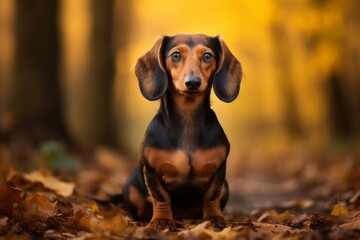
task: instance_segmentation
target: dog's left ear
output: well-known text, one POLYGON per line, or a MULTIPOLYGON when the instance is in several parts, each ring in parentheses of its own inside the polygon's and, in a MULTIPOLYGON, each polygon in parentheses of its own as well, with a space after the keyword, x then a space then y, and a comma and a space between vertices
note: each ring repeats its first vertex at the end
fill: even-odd
POLYGON ((236 99, 239 93, 240 88, 240 84, 242 77, 242 70, 240 62, 235 58, 226 45, 225 42, 217 37, 215 37, 218 42, 220 50, 219 55, 219 61, 218 66, 213 78, 213 85, 214 91, 217 97, 221 100, 225 102, 231 102, 236 99))
POLYGON ((136 64, 135 69, 135 73, 138 79, 140 89, 143 96, 147 99, 151 101, 156 100, 162 97, 165 93, 167 89, 168 85, 168 80, 163 61, 162 56, 162 51, 165 41, 169 38, 165 36, 158 39, 157 40, 154 45, 146 54, 139 58, 136 64))

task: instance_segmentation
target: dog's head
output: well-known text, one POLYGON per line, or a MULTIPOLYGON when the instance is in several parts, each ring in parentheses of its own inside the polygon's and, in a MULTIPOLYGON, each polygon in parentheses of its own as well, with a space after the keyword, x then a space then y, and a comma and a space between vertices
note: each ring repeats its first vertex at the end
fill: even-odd
POLYGON ((141 91, 144 97, 149 100, 156 100, 162 97, 165 93, 169 86, 173 86, 178 93, 186 95, 194 95, 209 91, 212 85, 217 96, 221 100, 225 102, 231 102, 239 95, 240 83, 242 76, 242 71, 240 63, 232 54, 224 42, 217 37, 210 37, 200 34, 187 35, 189 34, 179 34, 174 36, 165 36, 158 39, 150 50, 144 55, 138 59, 135 69, 135 72, 138 79, 141 91))

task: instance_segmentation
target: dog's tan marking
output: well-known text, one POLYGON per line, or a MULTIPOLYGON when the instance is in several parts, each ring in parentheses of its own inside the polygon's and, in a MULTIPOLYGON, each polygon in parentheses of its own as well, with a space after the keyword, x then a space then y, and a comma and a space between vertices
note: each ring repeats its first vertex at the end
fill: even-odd
POLYGON ((188 178, 192 167, 193 173, 194 181, 198 183, 204 182, 208 182, 215 172, 216 170, 226 158, 227 151, 225 146, 220 146, 212 149, 204 149, 196 150, 194 153, 190 154, 190 160, 188 154, 181 150, 169 151, 148 147, 145 148, 144 153, 147 160, 150 164, 159 174, 166 184, 171 185, 175 185, 179 184, 188 178))
POLYGON ((218 216, 223 218, 223 214, 220 207, 220 202, 222 198, 225 191, 225 187, 223 186, 220 194, 216 199, 212 200, 210 200, 215 188, 216 184, 214 181, 213 181, 210 186, 206 193, 205 192, 203 211, 203 217, 204 219, 208 219, 211 217, 218 216))
POLYGON ((180 183, 184 181, 188 176, 190 172, 191 168, 189 164, 189 158, 187 154, 183 151, 179 150, 173 151, 166 151, 159 149, 148 147, 147 146, 144 150, 145 157, 151 166, 156 169, 156 170, 167 185, 175 185, 180 183))
POLYGON ((227 150, 225 146, 220 146, 215 148, 209 149, 200 149, 196 151, 192 154, 192 164, 194 171, 194 175, 200 179, 202 179, 208 181, 216 170, 222 163, 226 158, 227 152, 227 150))
MULTIPOLYGON (((149 192, 150 194, 152 204, 153 208, 153 214, 151 222, 157 219, 172 219, 171 200, 168 193, 158 181, 157 185, 159 189, 161 195, 164 199, 164 201, 159 201, 154 198, 151 191, 149 192)), ((146 171, 146 167, 144 170, 145 183, 148 184, 148 181, 146 171)))

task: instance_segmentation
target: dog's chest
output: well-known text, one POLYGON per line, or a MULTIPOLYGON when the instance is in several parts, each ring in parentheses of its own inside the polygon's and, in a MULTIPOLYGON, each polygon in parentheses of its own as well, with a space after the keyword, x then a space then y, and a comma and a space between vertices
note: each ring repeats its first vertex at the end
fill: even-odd
POLYGON ((156 171, 165 184, 170 188, 179 186, 185 184, 200 186, 207 184, 215 172, 226 158, 227 151, 225 146, 218 146, 210 149, 199 149, 191 153, 185 151, 181 149, 170 151, 148 147, 144 148, 144 157, 148 162, 156 171))

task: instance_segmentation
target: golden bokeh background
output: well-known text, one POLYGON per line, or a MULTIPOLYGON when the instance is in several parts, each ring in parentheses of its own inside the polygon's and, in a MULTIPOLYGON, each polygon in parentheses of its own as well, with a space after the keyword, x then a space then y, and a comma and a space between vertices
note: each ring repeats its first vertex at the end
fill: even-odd
POLYGON ((159 36, 180 33, 203 33, 209 35, 219 35, 242 64, 244 73, 239 98, 229 105, 212 96, 213 107, 229 138, 232 146, 230 164, 254 154, 278 156, 292 151, 316 152, 337 149, 350 152, 359 150, 360 122, 360 10, 360 3, 356 0, 341 1, 335 0, 296 0, 256 1, 234 0, 215 1, 167 0, 102 1, 90 0, 59 0, 49 3, 43 0, 25 1, 0 0, 0 130, 8 134, 24 126, 45 125, 49 122, 45 113, 58 112, 56 120, 51 126, 60 126, 75 143, 83 147, 92 147, 107 144, 135 156, 147 125, 158 108, 159 102, 150 102, 141 96, 133 68, 138 57, 145 53, 159 36), (52 95, 51 91, 58 93, 57 107, 44 105, 52 95), (40 63, 50 58, 55 60, 52 65, 45 66, 40 63), (55 68, 53 75, 43 73, 50 68, 55 68), (45 85, 49 82, 53 82, 50 93, 45 85), (49 51, 39 51, 50 44, 49 51), (55 29, 44 34, 45 29, 55 29), (36 79, 43 79, 36 85, 36 79))

